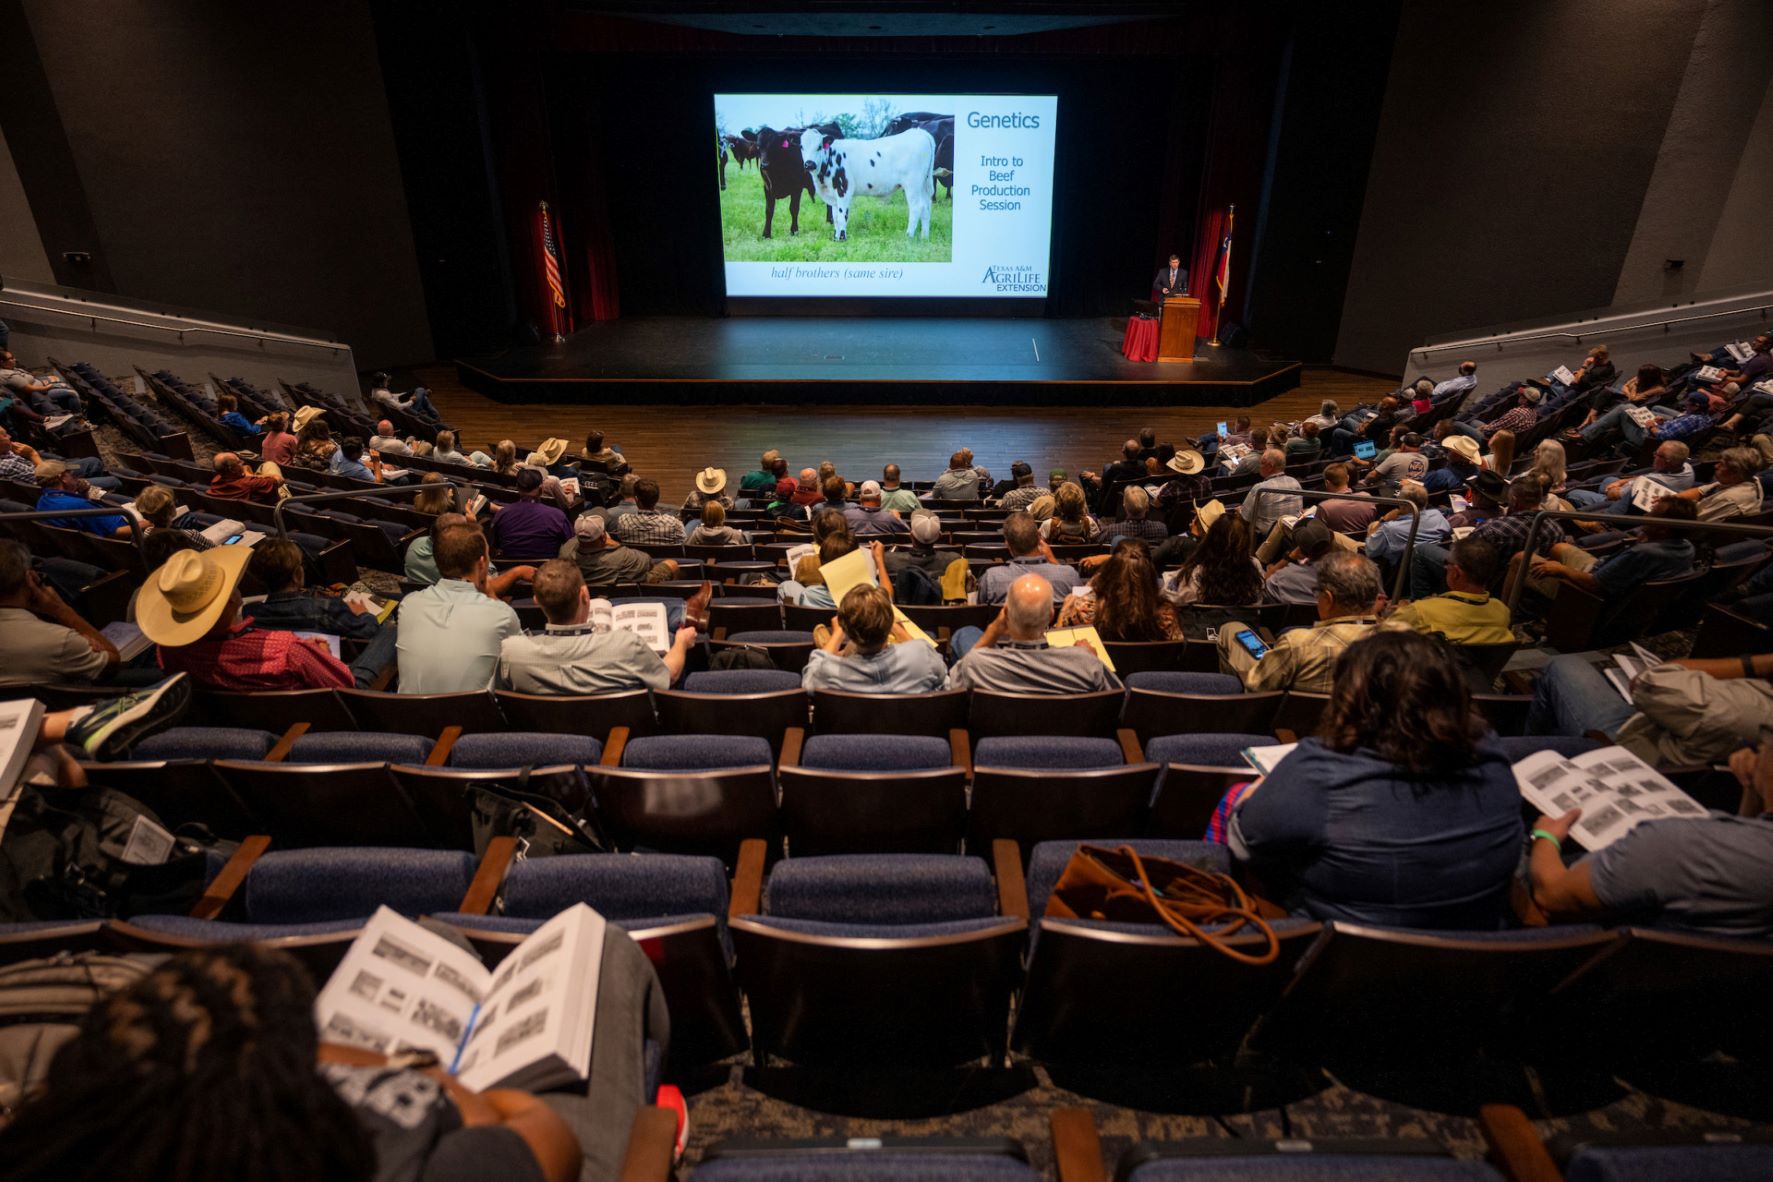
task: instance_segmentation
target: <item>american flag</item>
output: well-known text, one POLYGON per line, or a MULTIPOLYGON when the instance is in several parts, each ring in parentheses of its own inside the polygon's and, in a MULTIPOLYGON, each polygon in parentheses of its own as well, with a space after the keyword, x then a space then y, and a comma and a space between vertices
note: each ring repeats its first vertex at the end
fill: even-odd
POLYGON ((1218 265, 1216 269, 1215 279, 1222 302, 1228 288, 1232 241, 1232 230, 1235 210, 1234 206, 1228 211, 1225 230, 1220 247, 1218 265))
POLYGON ((561 278, 558 254, 546 201, 540 205, 542 225, 545 277, 556 307, 565 309, 566 303, 561 278))

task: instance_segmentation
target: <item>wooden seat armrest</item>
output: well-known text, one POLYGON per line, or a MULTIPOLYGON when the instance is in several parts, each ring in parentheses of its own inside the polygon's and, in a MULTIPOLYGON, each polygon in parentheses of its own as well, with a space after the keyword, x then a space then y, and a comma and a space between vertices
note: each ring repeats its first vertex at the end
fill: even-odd
POLYGON ((799 765, 805 738, 805 728, 796 726, 785 727, 778 762, 780 766, 795 766, 799 765))
POLYGON ((377 672, 367 688, 373 691, 386 692, 393 682, 398 671, 397 663, 391 663, 377 672))
POLYGON ((517 838, 509 836, 502 836, 491 839, 482 857, 471 882, 457 909, 461 913, 473 915, 487 915, 517 854, 517 838))
POLYGON ((1019 845, 1015 840, 999 837, 992 842, 993 865, 999 900, 1000 914, 1005 917, 1029 919, 1029 904, 1019 845))
POLYGON ((1107 1182, 1107 1175, 1103 1166, 1100 1142, 1091 1114, 1085 1108, 1057 1108, 1050 1114, 1050 1128, 1059 1182, 1107 1182))
POLYGON ((952 728, 948 731, 952 765, 964 769, 970 779, 973 771, 973 758, 969 731, 963 728, 952 728))
POLYGON ((1126 764, 1136 764, 1145 762, 1143 749, 1135 732, 1130 728, 1123 727, 1117 729, 1116 736, 1122 749, 1123 759, 1126 764))
POLYGON ((671 1178, 676 1139, 676 1113, 661 1107, 649 1106, 637 1109, 631 1128, 618 1182, 667 1182, 671 1178))
POLYGON ((265 757, 264 762, 285 762, 295 742, 310 730, 312 724, 305 722, 293 723, 289 728, 277 741, 265 757))
POLYGON ((751 838, 742 841, 732 881, 729 905, 729 919, 758 914, 760 909, 767 845, 763 839, 751 838))
POLYGON ((629 737, 629 728, 625 726, 614 726, 610 730, 606 739, 599 765, 605 767, 620 767, 626 743, 629 737))
POLYGON ((1295 732, 1287 728, 1276 728, 1275 733, 1278 742, 1282 744, 1297 743, 1298 737, 1295 732))
POLYGON ((190 911, 191 917, 201 919, 215 919, 222 913, 246 878, 252 866, 269 847, 272 839, 266 835, 254 835, 246 838, 216 876, 206 887, 190 911))
POLYGON ((718 641, 725 641, 729 630, 724 626, 720 626, 713 629, 711 635, 713 640, 718 641))
POLYGON ((424 766, 431 767, 442 767, 447 765, 453 747, 464 731, 458 724, 444 727, 433 748, 427 757, 424 766))
POLYGON ((1492 1160, 1511 1182, 1559 1182, 1562 1174, 1534 1126, 1521 1109, 1513 1105, 1487 1104, 1479 1108, 1479 1126, 1490 1148, 1492 1160))

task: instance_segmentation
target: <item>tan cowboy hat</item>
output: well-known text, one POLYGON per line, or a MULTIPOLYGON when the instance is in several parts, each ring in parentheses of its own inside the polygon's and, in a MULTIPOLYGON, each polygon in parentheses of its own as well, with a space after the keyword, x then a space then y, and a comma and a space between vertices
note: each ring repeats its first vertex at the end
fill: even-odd
POLYGON ((1480 463, 1481 451, 1477 442, 1469 436, 1454 433, 1442 440, 1442 447, 1446 450, 1456 453, 1470 463, 1475 464, 1480 463))
POLYGON ((192 644, 207 635, 222 615, 253 551, 247 545, 219 546, 204 552, 183 549, 172 554, 164 565, 150 575, 138 593, 135 607, 137 627, 154 643, 171 648, 192 644))
POLYGON ((1196 513, 1203 532, 1210 529, 1214 523, 1226 514, 1226 508, 1221 501, 1215 498, 1204 504, 1196 504, 1196 513))
POLYGON ((299 434, 311 421, 324 414, 324 409, 313 405, 304 405, 297 410, 291 422, 292 431, 299 434))
POLYGON ((551 467, 559 463, 570 445, 566 439, 554 437, 550 437, 543 440, 538 446, 535 454, 541 457, 545 465, 551 467))
POLYGON ((727 472, 723 469, 711 466, 703 469, 696 475, 694 483, 698 491, 707 496, 717 495, 723 490, 727 481, 727 472))
POLYGON ((1169 471, 1182 475, 1192 475, 1200 473, 1205 468, 1205 461, 1200 452, 1192 449, 1178 450, 1173 457, 1167 462, 1166 467, 1169 471))

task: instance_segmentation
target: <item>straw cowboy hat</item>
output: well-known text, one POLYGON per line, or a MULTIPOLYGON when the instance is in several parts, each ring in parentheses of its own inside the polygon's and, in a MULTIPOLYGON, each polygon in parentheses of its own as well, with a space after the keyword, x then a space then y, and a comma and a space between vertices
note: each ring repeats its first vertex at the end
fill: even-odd
POLYGON ((297 410, 291 422, 292 431, 299 434, 310 422, 324 414, 324 409, 313 405, 304 405, 297 410))
POLYGON ((545 439, 538 445, 534 454, 540 457, 545 466, 552 467, 560 463, 569 446, 569 442, 564 438, 550 437, 545 439))
POLYGON ((196 642, 209 633, 223 613, 251 555, 251 548, 244 545, 220 546, 201 553, 186 549, 173 553, 162 567, 152 573, 139 591, 136 603, 136 623, 146 637, 157 644, 168 647, 180 647, 196 642))
POLYGON ((1445 450, 1454 452, 1471 464, 1480 463, 1481 453, 1478 442, 1465 434, 1449 434, 1442 442, 1442 446, 1445 450))
POLYGON ((1196 504, 1196 514, 1203 533, 1208 529, 1227 512, 1226 508, 1221 501, 1215 498, 1204 504, 1196 504))
POLYGON ((1192 475, 1200 473, 1205 467, 1204 459, 1200 452, 1192 449, 1178 450, 1166 464, 1167 470, 1182 475, 1192 475))
POLYGON ((711 466, 703 469, 696 475, 694 483, 698 491, 706 496, 713 496, 719 494, 724 488, 727 481, 727 472, 723 469, 711 466))

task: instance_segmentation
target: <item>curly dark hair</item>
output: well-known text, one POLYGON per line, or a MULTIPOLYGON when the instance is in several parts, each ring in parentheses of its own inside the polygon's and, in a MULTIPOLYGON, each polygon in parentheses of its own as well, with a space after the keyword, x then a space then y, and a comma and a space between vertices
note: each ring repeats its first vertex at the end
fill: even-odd
POLYGON ((376 1170, 373 1146, 354 1113, 317 1071, 312 982, 299 963, 285 953, 242 944, 195 950, 170 958, 146 977, 95 1006, 51 1064, 43 1094, 25 1106, 0 1134, 0 1155, 9 1178, 67 1182, 148 1182, 176 1178, 184 1182, 295 1182, 370 1179, 376 1170))
POLYGON ((1343 754, 1366 748, 1406 772, 1418 775, 1447 775, 1471 763, 1476 743, 1487 728, 1473 709, 1466 677, 1451 647, 1444 639, 1401 629, 1385 629, 1360 640, 1345 649, 1335 667, 1331 698, 1320 723, 1319 737, 1328 748, 1343 754))
POLYGON ((1263 591, 1263 577, 1252 560, 1253 538, 1249 526, 1239 514, 1227 512, 1215 521, 1197 547, 1180 569, 1179 582, 1185 584, 1195 569, 1199 571, 1197 603, 1209 605, 1247 605, 1259 602, 1263 591))

